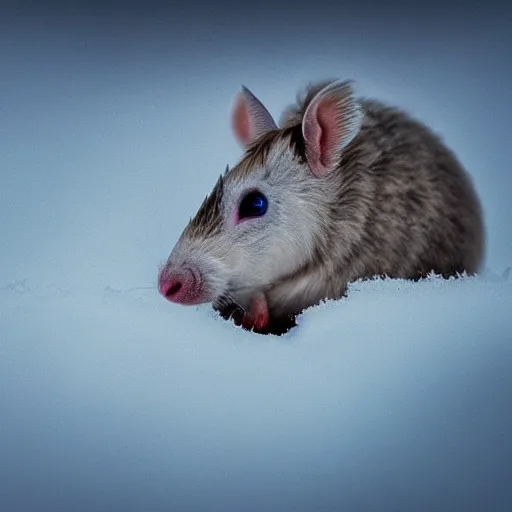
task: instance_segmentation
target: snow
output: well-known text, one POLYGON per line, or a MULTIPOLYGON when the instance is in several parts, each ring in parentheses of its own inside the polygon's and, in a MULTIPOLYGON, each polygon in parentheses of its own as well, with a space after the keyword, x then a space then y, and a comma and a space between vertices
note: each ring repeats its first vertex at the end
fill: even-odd
POLYGON ((165 24, 118 32, 63 24, 58 30, 38 29, 33 23, 5 25, 0 32, 3 70, 1 108, 0 269, 0 508, 1 512, 62 511, 333 511, 501 511, 512 509, 512 281, 506 269, 512 265, 512 185, 508 174, 509 114, 512 95, 502 66, 509 54, 508 28, 480 15, 473 20, 462 20, 458 31, 445 20, 432 40, 414 24, 414 39, 408 38, 401 20, 365 31, 366 17, 350 19, 342 32, 311 33, 288 43, 277 29, 253 45, 257 27, 234 23, 233 33, 222 22, 189 26, 187 31, 166 31, 165 24), (382 280, 352 283, 347 299, 324 303, 303 313, 297 327, 282 337, 254 335, 218 318, 209 306, 181 307, 163 300, 156 291, 157 272, 189 218, 227 164, 233 164, 241 151, 229 131, 228 112, 240 82, 251 88, 276 116, 307 80, 334 75, 355 77, 363 95, 374 95, 405 107, 440 131, 471 172, 485 209, 488 241, 485 268, 478 277, 444 280, 434 276, 421 282, 382 280))
POLYGON ((298 327, 283 337, 251 335, 215 316, 208 307, 180 308, 167 305, 152 288, 116 290, 39 288, 26 281, 2 289, 0 358, 2 426, 0 442, 4 510, 335 510, 505 510, 498 505, 512 502, 508 483, 511 468, 512 310, 512 281, 488 276, 455 280, 432 279, 419 283, 391 280, 354 283, 346 300, 326 303, 303 313, 298 327))

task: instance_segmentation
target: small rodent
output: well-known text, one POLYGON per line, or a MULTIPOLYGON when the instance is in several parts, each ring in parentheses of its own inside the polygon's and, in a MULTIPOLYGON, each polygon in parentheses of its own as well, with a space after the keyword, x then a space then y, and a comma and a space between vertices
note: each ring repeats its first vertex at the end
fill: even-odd
POLYGON ((484 228, 481 206, 470 178, 454 155, 431 130, 402 111, 374 100, 354 97, 352 81, 331 80, 309 85, 297 99, 297 103, 283 111, 279 128, 264 105, 244 86, 237 96, 232 111, 233 131, 246 152, 237 164, 223 174, 184 230, 166 262, 159 270, 159 292, 171 302, 187 305, 211 302, 224 318, 234 317, 235 323, 259 333, 282 334, 295 324, 295 317, 305 309, 327 299, 338 299, 345 295, 348 282, 378 276, 419 279, 433 273, 447 277, 478 272, 484 253, 484 228))

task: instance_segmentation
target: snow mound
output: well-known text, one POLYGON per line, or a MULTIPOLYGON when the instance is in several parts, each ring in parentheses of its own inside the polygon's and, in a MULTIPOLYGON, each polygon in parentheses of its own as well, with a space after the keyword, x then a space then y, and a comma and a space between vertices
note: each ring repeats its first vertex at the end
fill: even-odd
POLYGON ((345 300, 327 302, 304 312, 297 327, 282 337, 251 334, 217 317, 207 306, 186 308, 166 303, 153 288, 88 288, 39 286, 27 280, 14 282, 0 290, 0 422, 0 508, 5 511, 200 510, 238 511, 267 510, 507 510, 512 504, 509 480, 512 468, 512 282, 506 277, 488 276, 447 280, 434 277, 416 283, 390 279, 353 283, 345 300))

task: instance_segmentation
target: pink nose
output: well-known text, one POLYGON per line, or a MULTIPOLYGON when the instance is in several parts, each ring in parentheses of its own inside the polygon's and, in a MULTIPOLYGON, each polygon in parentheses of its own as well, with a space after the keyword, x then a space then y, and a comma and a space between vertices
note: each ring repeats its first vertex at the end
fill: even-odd
POLYGON ((187 305, 199 304, 204 302, 203 284, 200 273, 196 270, 195 271, 190 268, 177 267, 177 268, 167 266, 161 272, 159 280, 159 290, 161 294, 171 302, 187 305))

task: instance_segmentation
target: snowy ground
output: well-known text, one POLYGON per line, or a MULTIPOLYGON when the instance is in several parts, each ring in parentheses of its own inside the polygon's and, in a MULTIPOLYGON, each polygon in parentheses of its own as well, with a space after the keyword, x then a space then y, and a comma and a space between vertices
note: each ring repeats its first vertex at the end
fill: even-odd
POLYGON ((131 3, 99 17, 1 17, 0 178, 0 512, 280 511, 512 511, 512 278, 504 271, 512 265, 512 181, 510 177, 510 65, 512 42, 507 13, 466 4, 462 14, 445 7, 415 14, 401 8, 386 22, 378 4, 334 12, 297 4, 289 11, 220 12, 217 4, 187 11, 188 1, 165 18, 129 17, 131 3), (486 270, 480 277, 446 281, 435 278, 417 283, 389 280, 352 284, 348 298, 305 311, 296 329, 281 337, 251 335, 216 317, 209 307, 185 308, 170 304, 155 292, 157 272, 184 226, 227 163, 233 164, 241 153, 229 130, 229 107, 242 82, 254 91, 276 116, 308 80, 330 77, 355 78, 360 93, 398 104, 436 129, 469 169, 484 206, 487 230, 486 270))
POLYGON ((390 280, 354 284, 346 301, 332 302, 307 311, 301 318, 299 327, 282 337, 249 334, 215 317, 208 308, 181 308, 169 305, 151 289, 114 290, 37 288, 28 282, 13 283, 0 292, 1 317, 0 374, 2 511, 57 510, 61 511, 216 510, 505 510, 511 505, 512 443, 512 280, 485 277, 451 281, 435 279, 419 283, 390 280))
POLYGON ((512 281, 484 277, 454 281, 434 280, 418 283, 389 280, 353 284, 348 300, 312 308, 301 317, 299 327, 282 338, 252 335, 219 319, 206 308, 171 307, 151 289, 112 290, 36 288, 28 282, 13 283, 1 291, 0 406, 2 411, 1 448, 2 511, 63 510, 370 510, 506 510, 512 503, 510 476, 512 469, 512 281))

